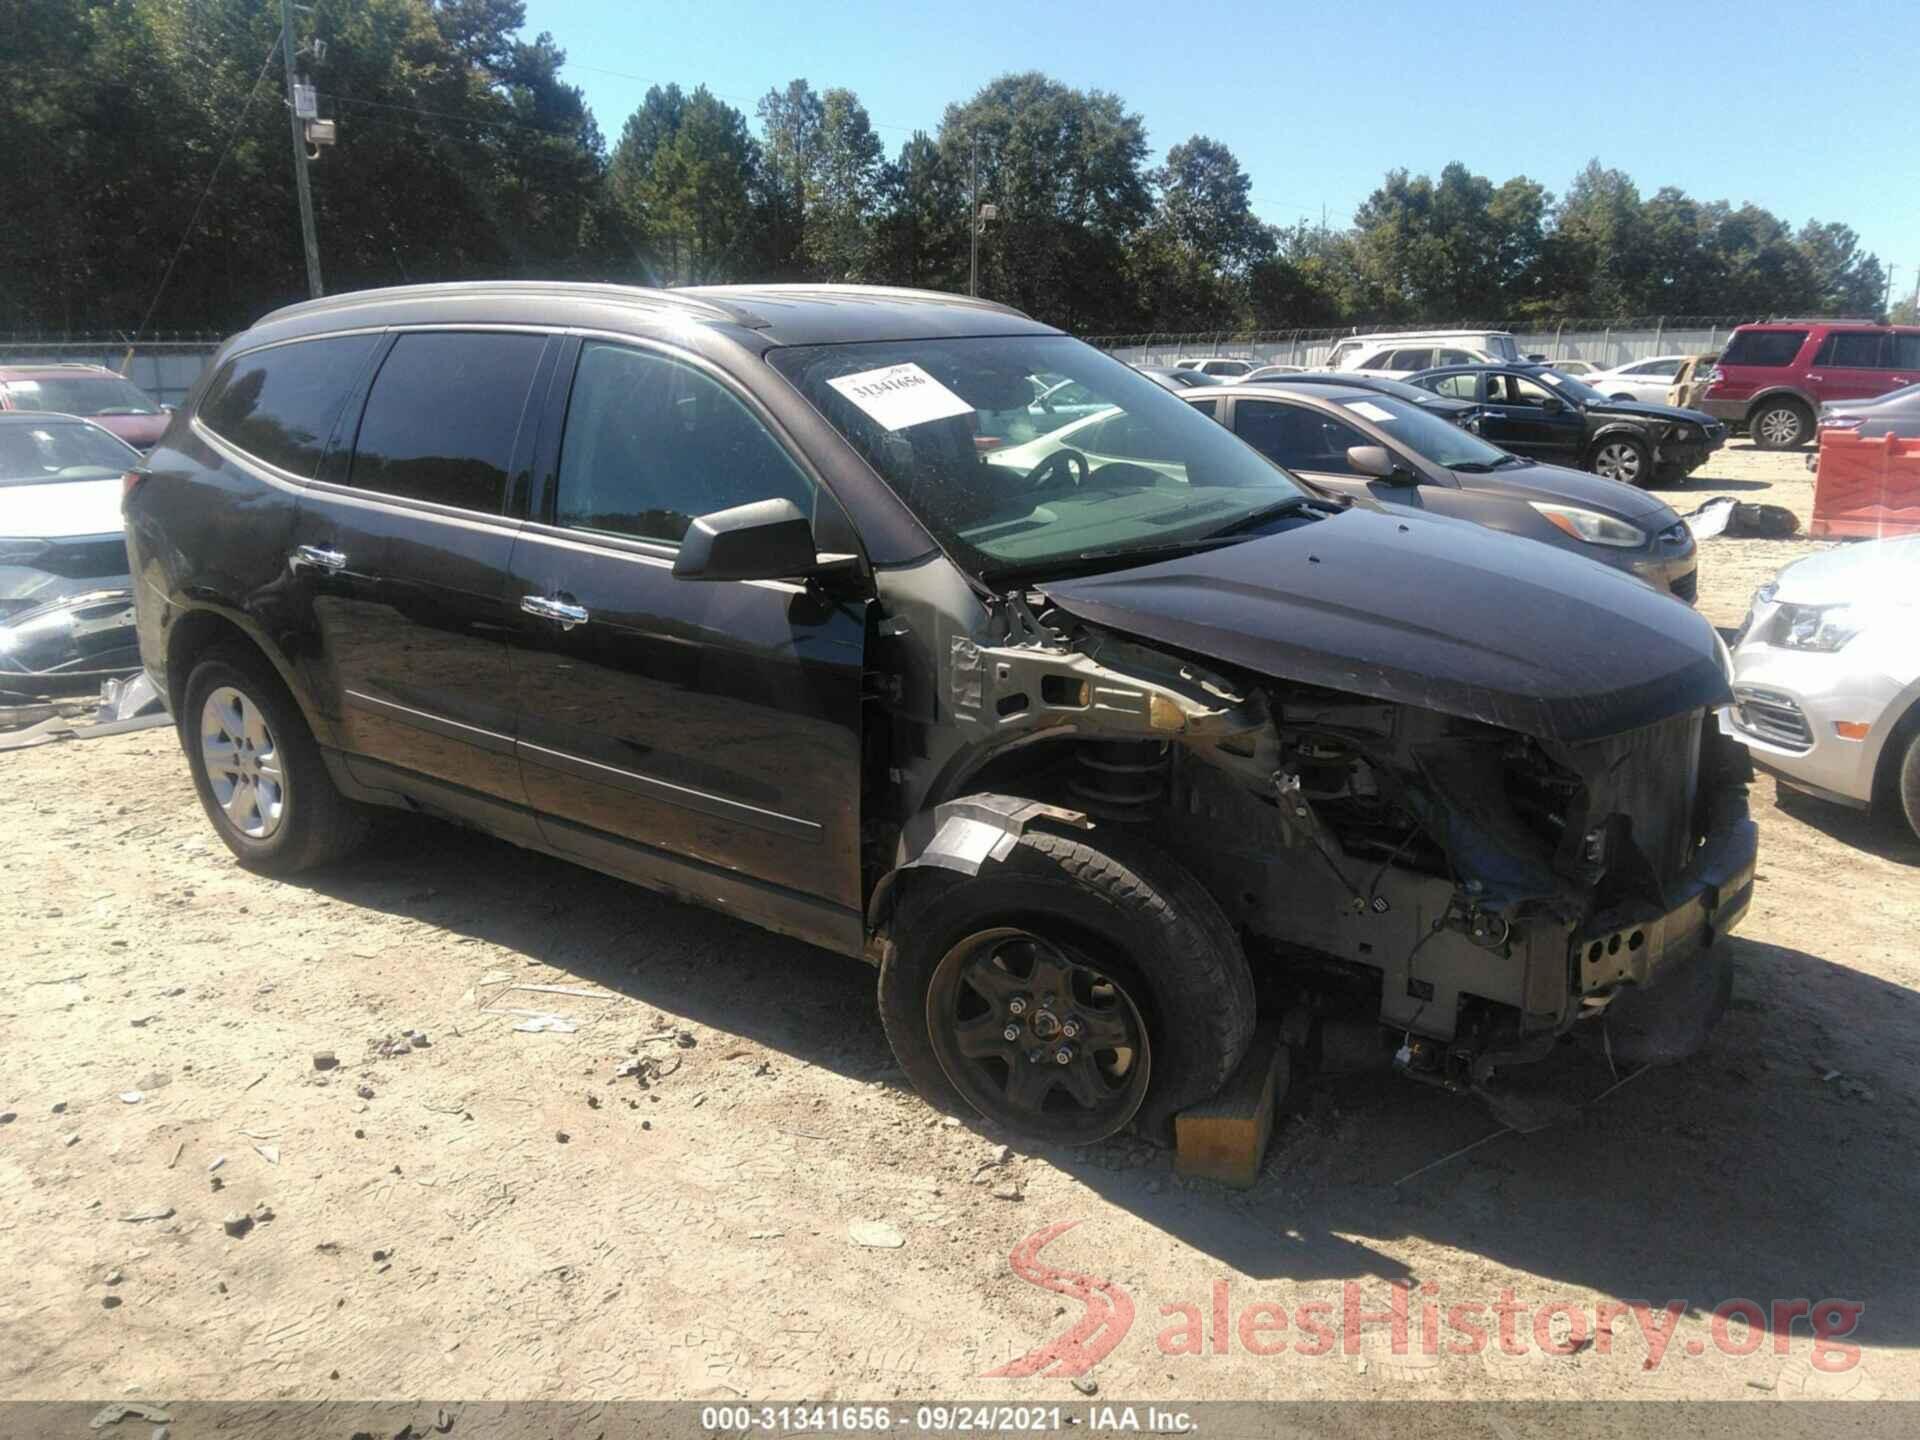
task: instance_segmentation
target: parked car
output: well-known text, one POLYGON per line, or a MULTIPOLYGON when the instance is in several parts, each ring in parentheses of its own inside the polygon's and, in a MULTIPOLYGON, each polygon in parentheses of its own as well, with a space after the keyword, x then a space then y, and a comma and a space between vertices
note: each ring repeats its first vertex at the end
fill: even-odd
POLYGON ((1251 360, 1228 357, 1209 357, 1181 359, 1175 362, 1175 369, 1192 370, 1215 377, 1229 380, 1241 377, 1256 368, 1257 362, 1251 360))
POLYGON ((1278 384, 1233 387, 1208 412, 1260 452, 1323 491, 1351 497, 1367 496, 1385 505, 1466 520, 1508 534, 1523 536, 1614 567, 1692 604, 1697 591, 1697 552, 1691 532, 1671 506, 1644 491, 1580 471, 1532 462, 1504 451, 1411 403, 1369 389, 1278 384))
POLYGON ((1920 621, 1920 536, 1843 545, 1796 560, 1758 590, 1734 644, 1735 704, 1726 714, 1726 728, 1749 748, 1755 761, 1789 787, 1853 808, 1887 807, 1920 835, 1920 650, 1913 638, 1920 621))
POLYGON ((1241 383, 1268 381, 1304 372, 1306 367, 1293 364, 1269 364, 1251 371, 1241 378, 1241 383))
POLYGON ((1384 333, 1343 338, 1333 348, 1323 368, 1330 370, 1360 369, 1407 373, 1444 364, 1521 361, 1522 357, 1511 333, 1502 331, 1436 331, 1426 332, 1384 333), (1402 365, 1393 357, 1410 362, 1402 365))
POLYGON ((1588 361, 1577 359, 1545 360, 1543 356, 1541 361, 1561 373, 1583 379, 1589 377, 1598 371, 1599 367, 1588 361))
POLYGON ((1734 331, 1713 370, 1700 408, 1726 423, 1745 426, 1758 449, 1793 449, 1813 439, 1816 414, 1824 403, 1865 401, 1920 381, 1920 327, 1877 325, 1865 322, 1808 320, 1742 325, 1734 331))
POLYGON ((123 476, 140 461, 138 453, 100 426, 68 415, 0 411, 0 692, 9 702, 97 691, 104 680, 139 669, 127 554, 120 511, 123 476))
POLYGON ((1920 438, 1920 382, 1869 400, 1830 402, 1822 406, 1817 418, 1817 431, 1846 431, 1859 438, 1876 438, 1889 435, 1904 439, 1920 438))
POLYGON ((1434 370, 1411 376, 1409 382, 1448 397, 1478 404, 1482 412, 1473 423, 1480 436, 1515 454, 1590 470, 1607 478, 1637 485, 1683 479, 1726 442, 1726 427, 1703 414, 1628 401, 1613 400, 1581 382, 1544 366, 1476 366, 1434 370))
POLYGON ((1705 412, 1701 403, 1707 387, 1708 377, 1720 357, 1717 351, 1688 356, 1682 363, 1664 397, 1665 404, 1671 407, 1705 412))
POLYGON ((1344 389, 1361 389, 1402 399, 1454 424, 1464 426, 1480 413, 1476 403, 1453 399, 1405 382, 1369 372, 1348 371, 1344 372, 1305 372, 1285 377, 1284 383, 1291 385, 1332 386, 1344 389))
POLYGON ((1597 370, 1581 376, 1557 362, 1551 367, 1563 374, 1574 374, 1592 388, 1613 399, 1640 401, 1657 405, 1666 403, 1666 397, 1681 367, 1690 357, 1683 355, 1666 355, 1632 362, 1606 370, 1597 370))
POLYGON ((168 703, 209 822, 244 866, 289 875, 354 847, 366 805, 437 813, 878 965, 879 1010, 903 1069, 929 1099, 1064 1144, 1168 1120, 1233 1074, 1255 1028, 1254 964, 1274 974, 1301 1024, 1350 1008, 1389 1029, 1408 1069, 1465 1087, 1572 1034, 1630 1060, 1694 1049, 1727 1001, 1726 933, 1748 908, 1755 851, 1743 752, 1707 721, 1730 698, 1724 648, 1705 619, 1614 570, 1471 524, 1322 498, 1144 375, 1015 310, 962 297, 838 286, 647 289, 489 282, 343 295, 278 310, 224 346, 125 499, 144 663, 168 703), (976 447, 982 418, 1022 403, 1042 373, 1079 381, 1126 419, 1137 458, 1056 447, 1027 468, 976 447))
POLYGON ((52 412, 88 418, 144 453, 155 444, 168 425, 167 410, 129 380, 102 365, 64 364, 0 366, 0 410, 52 412))
POLYGON ((1196 387, 1221 385, 1228 383, 1224 378, 1195 369, 1189 368, 1134 365, 1132 368, 1156 381, 1164 388, 1177 391, 1196 387))

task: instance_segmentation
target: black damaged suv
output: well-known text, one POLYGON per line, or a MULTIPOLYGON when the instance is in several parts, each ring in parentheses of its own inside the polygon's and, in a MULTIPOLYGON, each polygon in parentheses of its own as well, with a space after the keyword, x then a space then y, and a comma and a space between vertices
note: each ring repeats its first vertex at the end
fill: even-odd
POLYGON ((1285 972, 1295 1036, 1355 1010, 1391 1030, 1409 1071, 1468 1087, 1605 1017, 1615 1057, 1686 1054, 1726 1005, 1725 935, 1748 907, 1755 851, 1743 755, 1710 721, 1729 696, 1724 649, 1702 617, 1616 570, 1475 525, 1325 500, 1145 376, 1003 306, 934 294, 827 287, 677 290, 527 283, 419 287, 338 297, 279 310, 227 344, 129 487, 126 512, 144 662, 169 703, 208 817, 243 864, 284 875, 347 850, 381 806, 435 813, 877 963, 883 1023, 921 1092, 1038 1137, 1084 1142, 1139 1119, 1154 1129, 1225 1082, 1253 1034, 1256 968, 1285 972), (1034 386, 1066 381, 1105 406, 1034 416, 1034 386))

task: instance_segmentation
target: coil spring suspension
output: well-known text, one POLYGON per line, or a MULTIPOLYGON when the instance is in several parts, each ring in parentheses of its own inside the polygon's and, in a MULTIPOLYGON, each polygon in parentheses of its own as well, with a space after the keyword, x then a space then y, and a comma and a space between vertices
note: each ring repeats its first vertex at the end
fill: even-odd
POLYGON ((1145 821, 1166 792, 1170 762, 1170 745, 1163 741, 1102 741, 1081 746, 1076 753, 1078 771, 1069 782, 1069 788, 1091 814, 1117 822, 1145 821))

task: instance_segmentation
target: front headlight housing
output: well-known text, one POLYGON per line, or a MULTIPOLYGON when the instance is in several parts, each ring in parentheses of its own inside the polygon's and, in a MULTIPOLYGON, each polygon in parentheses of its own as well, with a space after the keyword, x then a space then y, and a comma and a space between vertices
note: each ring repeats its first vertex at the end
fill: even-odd
POLYGON ((1775 618, 1772 639, 1781 648, 1800 651, 1826 653, 1837 652, 1865 628, 1868 617, 1862 608, 1854 604, 1814 605, 1782 604, 1775 618))
POLYGON ((1535 501, 1530 503, 1533 509, 1563 532, 1585 543, 1621 548, 1640 548, 1648 543, 1648 534, 1635 526, 1601 513, 1575 506, 1535 501))

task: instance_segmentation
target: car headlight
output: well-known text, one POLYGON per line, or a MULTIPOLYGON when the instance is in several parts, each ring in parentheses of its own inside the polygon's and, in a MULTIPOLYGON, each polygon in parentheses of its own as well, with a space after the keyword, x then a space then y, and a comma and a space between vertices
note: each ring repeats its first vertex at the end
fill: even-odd
POLYGON ((1773 642, 1782 648, 1814 652, 1834 652, 1842 648, 1866 626, 1868 617, 1861 607, 1848 603, 1821 606, 1782 604, 1774 623, 1773 642))
POLYGON ((1528 503, 1542 516, 1565 533, 1586 543, 1623 548, 1643 547, 1649 542, 1647 533, 1632 525, 1601 513, 1573 506, 1537 501, 1528 503))
POLYGON ((1699 437, 1693 427, 1683 424, 1676 424, 1666 428, 1663 438, 1670 441, 1681 443, 1689 442, 1699 437))

